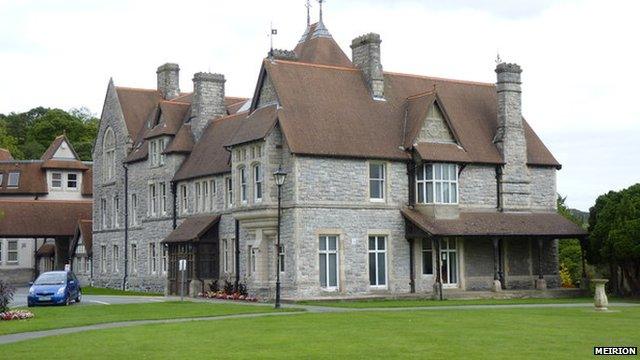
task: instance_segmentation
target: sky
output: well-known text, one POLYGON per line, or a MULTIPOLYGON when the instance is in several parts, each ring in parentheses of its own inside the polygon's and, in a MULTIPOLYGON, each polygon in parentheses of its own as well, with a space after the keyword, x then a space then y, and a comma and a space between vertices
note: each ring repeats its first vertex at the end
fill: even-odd
MULTIPOLYGON (((498 52, 503 61, 519 63, 523 69, 523 115, 564 167, 558 173, 558 191, 571 207, 587 211, 598 195, 640 182, 640 107, 636 104, 640 79, 640 49, 638 45, 640 1, 553 1, 455 0, 391 1, 387 0, 353 1, 328 0, 324 4, 324 23, 348 56, 351 39, 367 32, 380 33, 382 41, 381 57, 384 69, 389 71, 495 83, 495 59, 498 52)), ((304 31, 306 23, 305 0, 265 1, 156 1, 0 0, 0 113, 21 112, 37 106, 64 108, 86 107, 99 117, 109 77, 119 86, 155 88, 156 68, 166 62, 178 62, 181 69, 180 87, 184 91, 192 91, 192 74, 199 71, 223 72, 227 80, 226 93, 233 96, 252 96, 261 61, 268 51, 271 24, 279 30, 273 41, 276 48, 292 49, 304 31)), ((312 23, 318 18, 318 3, 312 0, 312 23)))

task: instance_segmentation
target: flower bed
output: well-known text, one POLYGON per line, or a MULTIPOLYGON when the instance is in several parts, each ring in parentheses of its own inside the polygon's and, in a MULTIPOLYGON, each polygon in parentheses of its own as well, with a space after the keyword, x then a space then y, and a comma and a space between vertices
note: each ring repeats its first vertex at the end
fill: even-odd
POLYGON ((4 321, 13 320, 24 320, 29 319, 34 317, 34 314, 32 312, 25 310, 11 310, 4 312, 0 313, 0 320, 4 321))
POLYGON ((212 299, 229 300, 257 302, 257 298, 248 295, 244 295, 238 292, 236 292, 229 294, 223 291, 206 291, 208 292, 198 294, 201 297, 212 299))

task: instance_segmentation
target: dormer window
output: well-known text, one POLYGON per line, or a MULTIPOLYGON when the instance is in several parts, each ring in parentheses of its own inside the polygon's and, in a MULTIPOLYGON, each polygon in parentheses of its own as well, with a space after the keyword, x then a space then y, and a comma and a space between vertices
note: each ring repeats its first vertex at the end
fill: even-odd
POLYGON ((155 167, 164 165, 165 159, 164 151, 165 149, 165 140, 161 138, 159 139, 154 139, 149 142, 149 156, 151 163, 151 167, 155 167))
POLYGON ((58 172, 53 172, 51 175, 51 187, 55 189, 61 189, 62 187, 62 173, 58 172))
POLYGON ((20 173, 18 172, 10 172, 8 175, 7 187, 18 187, 20 178, 20 173))
POLYGON ((448 164, 437 163, 433 164, 424 164, 416 169, 416 197, 418 203, 427 204, 458 204, 458 166, 455 164, 448 164))
POLYGON ((74 190, 78 188, 78 175, 75 173, 68 173, 67 176, 67 188, 70 189, 74 190))

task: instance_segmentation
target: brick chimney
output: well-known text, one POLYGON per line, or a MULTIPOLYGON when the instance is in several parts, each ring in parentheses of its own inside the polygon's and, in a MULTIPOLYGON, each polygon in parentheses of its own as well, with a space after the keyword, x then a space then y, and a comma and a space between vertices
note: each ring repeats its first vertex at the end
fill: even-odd
POLYGON ((384 99, 384 83, 383 70, 380 55, 380 45, 381 41, 380 34, 370 33, 358 37, 352 40, 351 48, 352 50, 352 61, 354 65, 362 71, 369 88, 374 99, 384 99))
POLYGON ((521 105, 521 69, 519 65, 510 63, 499 63, 495 70, 497 74, 497 105, 498 126, 494 141, 502 155, 505 162, 500 179, 501 207, 503 211, 524 211, 530 209, 530 200, 531 192, 529 171, 527 165, 527 146, 525 137, 521 105))
POLYGON ((179 82, 179 68, 178 64, 172 63, 166 63, 157 68, 157 89, 162 95, 164 99, 169 100, 176 98, 180 95, 179 82))
POLYGON ((191 109, 191 127, 195 140, 198 141, 207 125, 210 120, 227 114, 224 100, 225 98, 225 87, 224 89, 225 80, 224 75, 220 74, 199 72, 193 75, 193 95, 191 109))

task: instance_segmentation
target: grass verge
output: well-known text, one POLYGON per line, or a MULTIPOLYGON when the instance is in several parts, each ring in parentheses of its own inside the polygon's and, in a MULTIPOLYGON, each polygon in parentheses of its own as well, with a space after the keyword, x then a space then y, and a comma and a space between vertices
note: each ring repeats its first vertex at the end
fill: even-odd
POLYGON ((153 325, 85 332, 66 336, 59 336, 0 346, 0 352, 12 358, 37 359, 49 357, 53 348, 58 358, 159 358, 163 359, 188 358, 328 358, 389 358, 499 359, 592 358, 594 345, 637 346, 640 342, 637 326, 640 321, 640 306, 615 309, 619 312, 598 313, 584 308, 506 309, 456 309, 437 311, 426 310, 331 313, 245 319, 228 319, 219 321, 153 325))
POLYGON ((36 315, 33 319, 24 320, 0 321, 0 335, 80 326, 94 324, 124 321, 217 316, 234 314, 263 313, 275 311, 271 306, 253 306, 237 304, 227 304, 196 302, 167 302, 135 304, 102 305, 58 307, 37 307, 29 309, 36 315))

